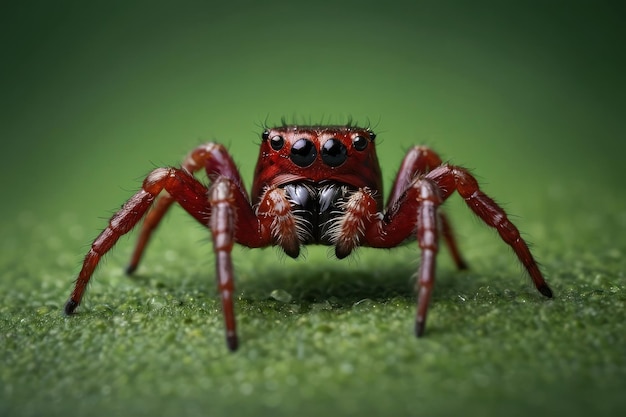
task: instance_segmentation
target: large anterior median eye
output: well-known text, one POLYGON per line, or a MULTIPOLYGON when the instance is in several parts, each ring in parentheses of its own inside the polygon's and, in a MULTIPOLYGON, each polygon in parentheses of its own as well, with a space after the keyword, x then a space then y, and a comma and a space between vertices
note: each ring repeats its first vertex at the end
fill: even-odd
POLYGON ((301 167, 307 167, 313 163, 317 155, 317 150, 313 142, 305 138, 301 138, 295 142, 292 146, 291 151, 290 158, 292 162, 301 167))
POLYGON ((324 163, 332 167, 336 167, 344 163, 347 158, 347 149, 340 140, 333 138, 329 139, 323 144, 321 152, 322 152, 322 159, 324 163))

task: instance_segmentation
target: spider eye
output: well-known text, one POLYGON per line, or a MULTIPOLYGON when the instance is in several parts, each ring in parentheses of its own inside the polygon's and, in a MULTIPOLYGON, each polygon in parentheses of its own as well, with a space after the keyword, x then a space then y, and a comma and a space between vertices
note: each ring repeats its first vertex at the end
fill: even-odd
POLYGON ((322 152, 322 160, 328 165, 332 167, 336 167, 342 164, 346 161, 347 157, 347 150, 341 141, 335 138, 331 138, 326 141, 322 147, 321 154, 322 152))
POLYGON ((317 151, 313 142, 305 138, 301 138, 292 145, 290 158, 292 162, 301 167, 306 167, 312 164, 316 158, 317 154, 317 151))
POLYGON ((362 151, 367 147, 368 143, 368 139, 362 136, 355 136, 353 140, 353 147, 358 151, 362 151))
POLYGON ((281 135, 276 135, 270 138, 270 146, 276 151, 278 151, 283 148, 284 144, 284 139, 281 135))
POLYGON ((374 141, 376 137, 376 134, 374 133, 375 132, 369 131, 368 130, 371 141, 374 141))
POLYGON ((269 132, 270 131, 266 130, 262 133, 261 138, 262 136, 262 140, 266 140, 269 139, 269 132))

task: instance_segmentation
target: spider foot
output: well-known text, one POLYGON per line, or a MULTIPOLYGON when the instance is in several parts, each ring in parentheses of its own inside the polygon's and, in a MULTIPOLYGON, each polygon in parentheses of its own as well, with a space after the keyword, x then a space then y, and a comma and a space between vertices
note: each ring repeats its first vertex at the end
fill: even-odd
POLYGON ((550 289, 548 285, 544 283, 544 284, 541 285, 537 287, 537 288, 540 293, 548 298, 552 298, 553 296, 552 290, 550 289))
POLYGON ((421 320, 417 320, 415 324, 415 334, 417 338, 419 338, 423 336, 425 331, 425 321, 421 320))
POLYGON ((126 267, 125 271, 126 275, 132 275, 135 271, 137 269, 137 265, 135 264, 130 264, 126 267))
POLYGON ((226 341, 228 349, 232 352, 235 352, 238 348, 239 343, 237 335, 233 333, 229 333, 226 337, 226 341))
POLYGON ((467 270, 469 269, 469 265, 468 264, 465 260, 461 259, 456 262, 457 266, 456 264, 458 270, 467 270))
POLYGON ((64 313, 67 315, 72 315, 77 307, 78 307, 79 303, 70 298, 65 305, 64 309, 64 313))

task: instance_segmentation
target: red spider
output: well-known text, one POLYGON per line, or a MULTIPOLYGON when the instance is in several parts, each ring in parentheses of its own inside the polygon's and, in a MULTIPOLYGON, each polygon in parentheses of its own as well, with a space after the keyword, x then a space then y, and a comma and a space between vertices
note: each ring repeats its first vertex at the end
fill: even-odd
POLYGON ((371 130, 350 126, 284 126, 264 130, 250 198, 233 160, 223 145, 211 142, 198 147, 187 156, 180 168, 157 168, 147 176, 140 191, 130 198, 110 220, 106 229, 96 238, 87 254, 71 295, 65 306, 65 314, 72 314, 80 303, 88 283, 101 257, 110 250, 119 238, 128 232, 146 215, 133 256, 127 270, 129 274, 136 270, 149 238, 173 202, 177 202, 202 225, 210 229, 216 258, 216 273, 225 321, 227 346, 234 351, 238 346, 233 302, 234 282, 231 252, 235 243, 254 248, 277 245, 290 257, 297 258, 302 244, 334 245, 337 258, 345 258, 358 246, 389 248, 398 246, 414 235, 422 253, 416 286, 418 293, 415 333, 419 337, 424 334, 426 317, 435 277, 435 260, 438 250, 439 232, 443 236, 459 269, 467 267, 459 252, 450 225, 438 207, 456 190, 470 207, 487 225, 497 229, 501 237, 514 251, 530 275, 538 291, 546 297, 553 295, 525 242, 502 208, 480 190, 475 178, 463 167, 444 164, 436 153, 426 147, 416 146, 409 150, 400 167, 385 208, 382 197, 382 177, 375 149, 375 135, 371 130), (207 187, 194 177, 194 173, 204 168, 211 184, 207 187), (156 198, 156 205, 148 212, 156 198))

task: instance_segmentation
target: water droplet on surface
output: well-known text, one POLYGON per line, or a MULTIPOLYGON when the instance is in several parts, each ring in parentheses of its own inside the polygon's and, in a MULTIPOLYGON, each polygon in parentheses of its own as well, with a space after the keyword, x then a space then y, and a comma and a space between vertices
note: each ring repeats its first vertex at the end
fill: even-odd
POLYGON ((329 311, 333 309, 333 308, 329 301, 325 300, 321 302, 313 303, 311 306, 311 312, 329 311))
POLYGON ((284 290, 280 289, 274 289, 270 294, 270 298, 283 303, 290 303, 293 298, 291 294, 284 290))
POLYGON ((164 308, 167 304, 167 299, 163 297, 159 296, 154 296, 149 299, 147 305, 153 310, 158 310, 164 308))

